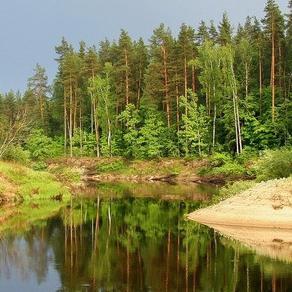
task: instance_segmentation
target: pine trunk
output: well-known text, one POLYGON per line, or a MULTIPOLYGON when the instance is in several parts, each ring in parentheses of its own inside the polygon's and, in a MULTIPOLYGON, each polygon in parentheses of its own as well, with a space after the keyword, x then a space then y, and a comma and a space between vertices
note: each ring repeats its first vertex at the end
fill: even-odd
POLYGON ((187 59, 185 55, 184 60, 184 92, 185 96, 187 95, 188 83, 187 67, 187 59))
POLYGON ((126 98, 125 103, 126 101, 126 107, 129 103, 129 76, 128 59, 128 53, 126 49, 124 50, 125 58, 125 64, 126 68, 125 77, 125 86, 126 94, 126 98))
POLYGON ((70 92, 69 113, 69 134, 70 152, 70 157, 74 156, 73 155, 73 143, 72 139, 73 133, 73 92, 72 83, 71 74, 70 76, 70 92))
POLYGON ((139 70, 139 78, 138 83, 137 98, 137 102, 136 104, 138 110, 140 107, 141 91, 142 75, 142 71, 140 67, 139 70))
POLYGON ((272 122, 276 121, 275 120, 275 38, 274 25, 274 21, 272 18, 272 50, 271 67, 271 81, 272 99, 272 122))
POLYGON ((176 92, 176 117, 177 127, 177 131, 179 131, 180 116, 179 113, 179 93, 178 80, 177 71, 176 74, 176 82, 175 86, 176 92))
POLYGON ((66 95, 67 93, 65 89, 64 90, 64 105, 63 103, 64 109, 64 122, 63 120, 64 124, 64 153, 66 156, 67 148, 67 100, 66 95))
POLYGON ((216 137, 216 122, 217 108, 215 103, 214 104, 213 122, 213 127, 212 142, 213 148, 215 147, 216 137))
POLYGON ((260 98, 259 105, 260 117, 262 114, 262 86, 263 88, 262 83, 263 83, 262 80, 263 79, 262 72, 262 58, 261 51, 259 48, 259 92, 260 98))
POLYGON ((166 104, 167 120, 168 127, 170 127, 170 106, 169 97, 168 80, 167 63, 167 56, 165 47, 162 46, 163 58, 163 66, 164 82, 165 100, 166 104))

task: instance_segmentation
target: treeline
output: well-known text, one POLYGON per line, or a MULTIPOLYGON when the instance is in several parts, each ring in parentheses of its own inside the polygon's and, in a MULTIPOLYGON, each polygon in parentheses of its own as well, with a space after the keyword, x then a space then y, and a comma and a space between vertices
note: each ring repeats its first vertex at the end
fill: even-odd
POLYGON ((245 149, 262 149, 273 148, 291 144, 292 114, 292 0, 289 1, 289 15, 283 14, 274 0, 268 0, 265 9, 265 16, 263 20, 247 17, 246 21, 235 30, 231 24, 226 13, 217 27, 212 21, 208 24, 202 21, 197 29, 182 23, 178 35, 174 36, 168 27, 162 24, 154 30, 149 42, 145 43, 143 39, 133 40, 126 31, 122 30, 118 41, 102 41, 98 47, 91 47, 81 42, 78 51, 64 39, 56 48, 58 71, 52 86, 48 85, 45 69, 37 64, 34 76, 29 79, 28 88, 23 96, 11 92, 0 97, 1 133, 0 157, 14 144, 26 145, 26 130, 39 129, 28 136, 38 150, 45 149, 44 143, 64 146, 62 152, 68 155, 88 155, 107 156, 118 155, 139 158, 170 156, 190 156, 217 151, 226 151, 239 154, 245 149))

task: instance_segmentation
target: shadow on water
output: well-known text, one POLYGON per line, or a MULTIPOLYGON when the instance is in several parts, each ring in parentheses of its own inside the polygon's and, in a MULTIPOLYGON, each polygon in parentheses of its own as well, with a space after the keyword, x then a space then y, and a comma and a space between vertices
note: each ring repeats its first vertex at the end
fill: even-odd
POLYGON ((235 241, 227 239, 211 229, 184 219, 184 215, 200 207, 203 201, 209 198, 214 191, 211 187, 190 185, 185 186, 157 184, 102 184, 97 187, 90 187, 84 196, 74 199, 54 217, 43 221, 22 232, 9 231, 2 235, 0 243, 0 291, 151 291, 292 291, 292 265, 286 262, 263 256, 254 252, 235 241))

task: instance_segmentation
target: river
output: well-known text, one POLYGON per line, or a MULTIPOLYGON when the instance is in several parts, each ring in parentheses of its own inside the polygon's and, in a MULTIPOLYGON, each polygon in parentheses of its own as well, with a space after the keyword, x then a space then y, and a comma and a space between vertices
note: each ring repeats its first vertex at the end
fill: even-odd
MULTIPOLYGON (((49 218, 39 220, 23 228, 13 228, 0 235, 0 291, 136 291, 249 291, 292 291, 292 265, 289 259, 277 260, 260 254, 237 241, 228 239, 211 229, 185 219, 184 215, 201 207, 217 190, 210 186, 194 185, 142 184, 102 184, 91 186, 85 191, 79 194, 66 206, 49 218)), ((20 222, 13 226, 23 226, 20 222)))

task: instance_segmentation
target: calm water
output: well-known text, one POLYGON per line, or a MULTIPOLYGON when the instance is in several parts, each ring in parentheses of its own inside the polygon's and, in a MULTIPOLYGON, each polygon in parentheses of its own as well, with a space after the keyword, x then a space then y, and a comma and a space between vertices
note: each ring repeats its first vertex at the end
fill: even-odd
POLYGON ((206 187, 186 186, 117 184, 89 188, 86 197, 75 199, 57 214, 49 219, 36 222, 24 231, 13 229, 2 235, 0 241, 0 291, 225 291, 292 291, 292 265, 283 261, 272 260, 268 257, 258 255, 234 241, 225 239, 212 230, 192 222, 184 220, 184 214, 199 208, 202 200, 207 200, 214 189, 206 187))

